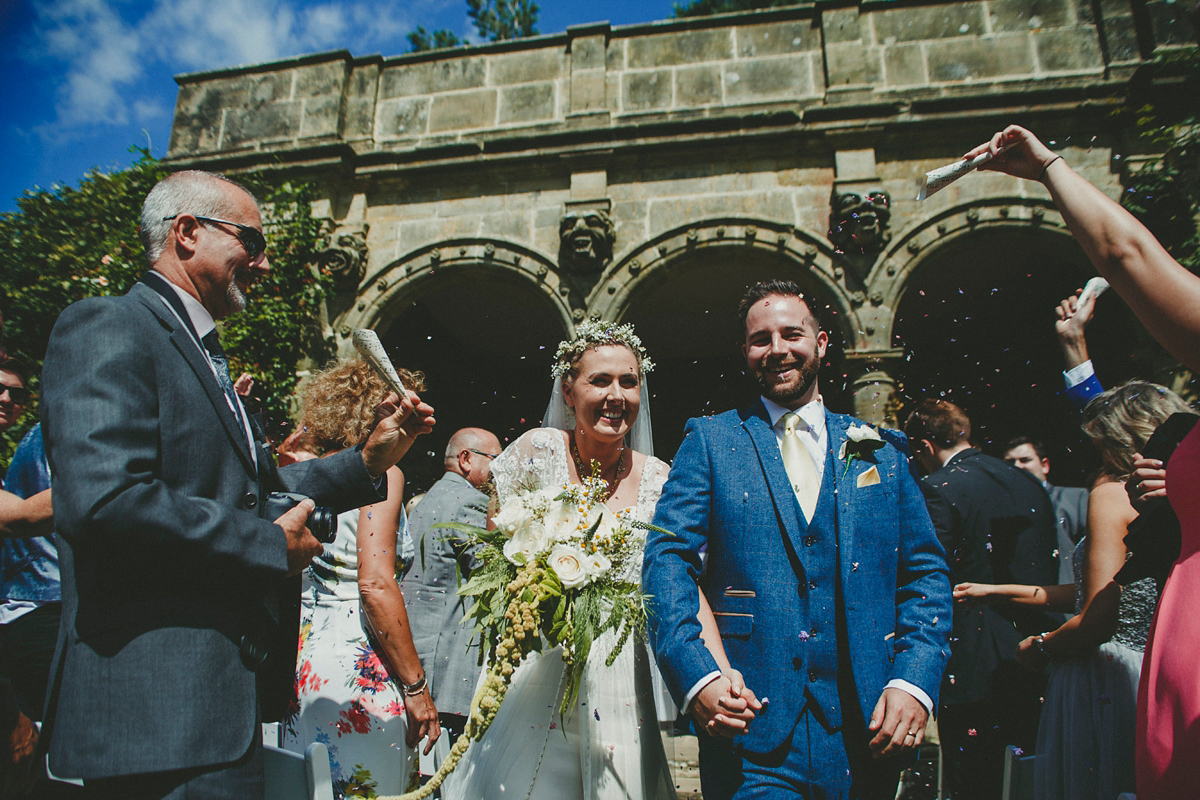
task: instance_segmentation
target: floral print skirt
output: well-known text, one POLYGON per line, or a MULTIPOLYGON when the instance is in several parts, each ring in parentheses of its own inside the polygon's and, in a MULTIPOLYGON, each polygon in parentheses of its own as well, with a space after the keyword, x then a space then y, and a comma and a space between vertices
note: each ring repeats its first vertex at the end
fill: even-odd
POLYGON ((284 748, 301 753, 312 742, 322 742, 328 747, 336 798, 366 798, 403 793, 408 787, 415 759, 405 743, 407 727, 403 698, 377 654, 367 634, 369 624, 358 599, 342 599, 320 585, 305 586, 297 669, 297 706, 284 724, 284 748))

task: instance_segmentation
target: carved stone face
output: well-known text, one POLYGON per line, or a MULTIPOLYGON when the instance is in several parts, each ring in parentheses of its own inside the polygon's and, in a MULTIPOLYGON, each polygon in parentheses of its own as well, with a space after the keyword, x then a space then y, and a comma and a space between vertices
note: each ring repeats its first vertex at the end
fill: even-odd
POLYGON ((890 197, 886 191, 876 190, 868 193, 864 196, 856 193, 844 193, 835 196, 833 218, 831 222, 830 238, 840 251, 855 253, 875 253, 882 249, 891 236, 887 229, 890 218, 890 197))
POLYGON ((568 211, 560 222, 560 241, 559 262, 561 267, 581 272, 597 272, 603 269, 611 259, 615 236, 615 227, 606 212, 599 210, 568 211))

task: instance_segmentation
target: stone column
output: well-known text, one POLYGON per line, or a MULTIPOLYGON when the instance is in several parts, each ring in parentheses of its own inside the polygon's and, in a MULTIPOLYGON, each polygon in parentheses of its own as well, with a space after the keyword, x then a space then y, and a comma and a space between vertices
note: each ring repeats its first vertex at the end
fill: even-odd
POLYGON ((900 408, 897 393, 900 388, 899 375, 904 353, 903 349, 891 349, 886 351, 846 353, 847 366, 852 376, 851 387, 854 403, 854 415, 867 422, 884 427, 899 429, 901 424, 899 417, 900 408))

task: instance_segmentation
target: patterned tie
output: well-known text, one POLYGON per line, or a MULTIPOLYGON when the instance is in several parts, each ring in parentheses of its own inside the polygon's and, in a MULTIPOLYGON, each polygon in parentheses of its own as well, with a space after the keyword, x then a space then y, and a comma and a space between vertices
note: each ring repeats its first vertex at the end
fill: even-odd
POLYGON ((784 416, 784 433, 781 445, 781 452, 786 472, 797 496, 806 520, 811 522, 818 500, 820 481, 813 459, 800 437, 797 425, 800 421, 799 412, 791 412, 784 416))
POLYGON ((203 343, 216 370, 218 381, 240 421, 239 402, 235 392, 228 367, 228 359, 220 343, 216 329, 202 338, 203 343))

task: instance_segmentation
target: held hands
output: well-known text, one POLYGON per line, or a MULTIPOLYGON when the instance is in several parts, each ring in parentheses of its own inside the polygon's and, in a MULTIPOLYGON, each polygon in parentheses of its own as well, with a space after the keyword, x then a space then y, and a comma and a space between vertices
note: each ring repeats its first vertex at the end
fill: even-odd
POLYGON ((306 527, 307 520, 315 505, 311 499, 307 498, 276 519, 274 523, 283 529, 286 537, 288 576, 293 576, 303 571, 315 557, 322 552, 323 546, 306 527))
POLYGON ((745 687, 741 673, 734 669, 726 669, 721 676, 705 685, 693 700, 690 713, 700 729, 706 731, 709 735, 730 738, 746 732, 748 725, 764 707, 755 696, 752 690, 745 687))
POLYGON ((899 688, 885 688, 871 716, 868 726, 868 733, 875 733, 869 744, 873 758, 879 758, 903 755, 913 752, 923 740, 928 714, 923 705, 911 694, 899 688))
POLYGON ((427 740, 423 752, 426 756, 431 752, 441 732, 438 713, 430 695, 428 685, 418 694, 404 696, 404 702, 408 724, 406 735, 406 743, 409 748, 415 748, 423 737, 427 740))
POLYGON ((1134 470, 1124 484, 1131 503, 1137 511, 1143 511, 1148 500, 1167 497, 1165 467, 1161 460, 1145 458, 1135 452, 1133 461, 1134 470))
POLYGON ((362 450, 363 459, 369 473, 374 476, 382 475, 387 469, 396 464, 412 445, 419 435, 431 432, 434 425, 433 408, 420 400, 416 393, 409 391, 402 400, 394 391, 375 410, 375 425, 362 450))
POLYGON ((1010 125, 1005 130, 994 135, 988 143, 980 145, 967 152, 962 158, 969 160, 989 151, 994 157, 978 169, 996 171, 1030 180, 1040 180, 1043 172, 1057 156, 1029 131, 1019 126, 1010 125))

